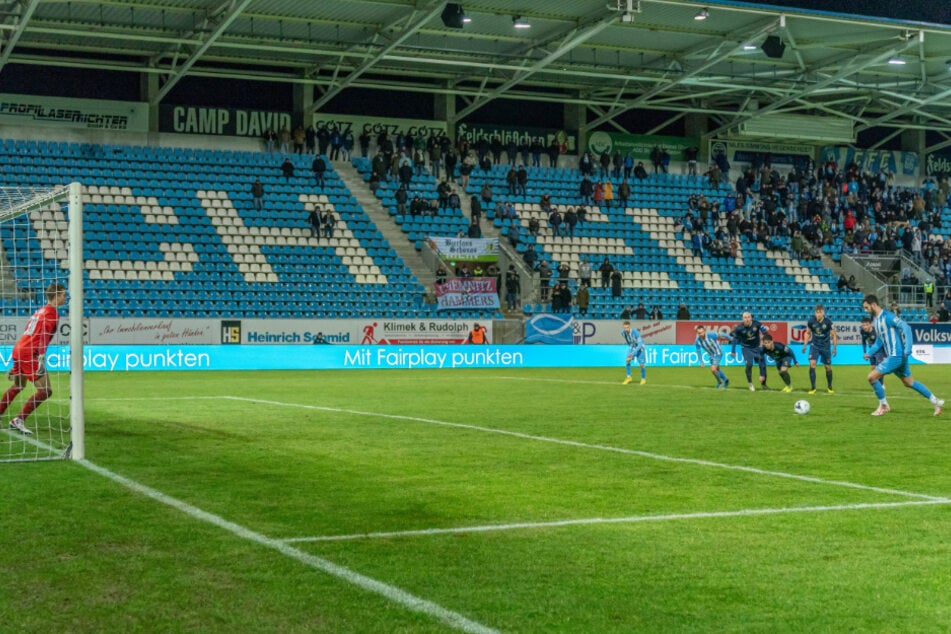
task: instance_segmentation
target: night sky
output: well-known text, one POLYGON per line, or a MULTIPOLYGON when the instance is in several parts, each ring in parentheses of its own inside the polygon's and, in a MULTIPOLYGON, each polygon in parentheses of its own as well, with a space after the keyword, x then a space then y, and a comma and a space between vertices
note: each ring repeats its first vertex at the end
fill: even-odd
POLYGON ((947 0, 840 0, 834 3, 827 0, 768 0, 763 2, 749 2, 753 4, 799 8, 824 12, 850 14, 854 15, 951 25, 951 2, 947 0))

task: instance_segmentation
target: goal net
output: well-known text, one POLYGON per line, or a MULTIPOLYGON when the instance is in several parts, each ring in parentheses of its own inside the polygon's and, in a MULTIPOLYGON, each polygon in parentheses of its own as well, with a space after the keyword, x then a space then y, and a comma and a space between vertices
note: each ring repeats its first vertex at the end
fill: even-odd
POLYGON ((3 371, 0 382, 0 462, 29 461, 84 457, 83 382, 83 312, 82 187, 78 182, 66 186, 38 188, 24 187, 0 187, 0 367, 3 371), (57 284, 66 290, 66 299, 56 296, 57 284), (44 353, 42 347, 51 329, 53 334, 44 353), (14 355, 17 341, 23 342, 14 355))

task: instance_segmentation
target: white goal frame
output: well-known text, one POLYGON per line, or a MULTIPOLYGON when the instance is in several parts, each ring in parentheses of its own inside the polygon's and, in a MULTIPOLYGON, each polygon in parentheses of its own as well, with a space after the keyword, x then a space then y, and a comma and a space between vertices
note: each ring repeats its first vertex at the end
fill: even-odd
MULTIPOLYGON (((85 455, 84 385, 83 374, 84 357, 83 328, 84 311, 83 270, 83 188, 81 183, 73 182, 66 186, 54 187, 16 203, 0 208, 0 223, 34 211, 48 209, 50 205, 66 200, 68 205, 68 283, 69 309, 68 313, 70 364, 70 402, 69 407, 70 441, 62 455, 63 459, 83 460, 85 455)), ((8 187, 1 190, 11 191, 18 188, 8 187)), ((50 449, 43 444, 43 448, 50 449)))

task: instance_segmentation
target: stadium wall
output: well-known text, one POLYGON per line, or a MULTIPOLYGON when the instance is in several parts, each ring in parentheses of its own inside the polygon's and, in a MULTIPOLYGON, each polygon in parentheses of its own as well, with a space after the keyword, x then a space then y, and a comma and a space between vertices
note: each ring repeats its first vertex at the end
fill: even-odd
MULTIPOLYGON (((612 342, 603 344, 531 345, 461 345, 457 343, 470 326, 469 322, 434 322, 433 336, 439 335, 444 343, 437 345, 415 333, 408 337, 400 332, 400 339, 363 345, 311 345, 302 334, 299 341, 275 343, 222 343, 226 338, 241 341, 243 330, 234 331, 234 320, 179 320, 184 322, 205 321, 204 329, 187 326, 177 333, 175 320, 156 320, 156 329, 137 321, 120 327, 120 320, 112 320, 112 324, 93 338, 94 329, 87 329, 84 367, 87 371, 196 370, 279 370, 500 368, 615 367, 623 365, 625 346, 617 343, 620 338, 617 322, 611 322, 612 342), (212 332, 219 339, 210 343, 182 342, 183 338, 204 338, 212 332), (113 343, 105 343, 108 328, 115 329, 113 343)), ((913 363, 951 364, 951 324, 913 324, 915 339, 913 363)), ((648 364, 653 367, 684 367, 699 365, 699 358, 693 343, 660 343, 655 341, 648 344, 648 364)), ((47 356, 50 371, 67 371, 71 365, 62 327, 47 356)), ((842 343, 837 347, 836 365, 865 365, 862 346, 854 343, 842 343)), ((0 324, 0 367, 7 371, 11 366, 12 343, 16 335, 10 324, 0 324)), ((691 325, 697 322, 658 322, 672 325, 665 332, 687 332, 683 324, 691 325)), ((740 365, 740 360, 725 346, 724 366, 740 365)), ((795 340, 793 346, 801 364, 805 364, 806 358, 795 340)), ((280 330, 282 339, 298 331, 280 330)), ((273 328, 283 329, 279 322, 270 322, 273 328)))
MULTIPOLYGON (((92 372, 227 370, 306 370, 467 369, 485 368, 506 369, 595 367, 620 367, 624 365, 626 345, 565 346, 553 345, 475 346, 469 345, 307 346, 287 344, 250 346, 206 345, 89 345, 84 351, 84 370, 92 372)), ((656 344, 647 347, 647 364, 651 367, 686 367, 699 365, 699 358, 693 346, 656 344)), ((943 364, 951 363, 951 346, 916 345, 912 363, 943 364)), ((49 371, 68 371, 71 364, 68 346, 51 346, 46 358, 49 371)), ((839 346, 836 361, 837 365, 866 365, 860 345, 839 346)), ((11 365, 11 347, 0 347, 0 366, 8 370, 11 365)), ((728 351, 723 366, 738 366, 743 362, 728 351)), ((804 356, 800 354, 800 364, 807 365, 804 356)))

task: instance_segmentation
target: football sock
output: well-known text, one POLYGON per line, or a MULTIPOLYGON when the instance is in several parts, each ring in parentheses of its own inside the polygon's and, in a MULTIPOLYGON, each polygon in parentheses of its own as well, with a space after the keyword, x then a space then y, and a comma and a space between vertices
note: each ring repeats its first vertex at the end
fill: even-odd
POLYGON ((25 420, 31 413, 51 395, 51 391, 47 390, 37 390, 23 406, 20 412, 19 417, 25 420))
POLYGON ((826 373, 826 377, 828 388, 832 389, 833 381, 833 374, 832 370, 828 370, 826 373))
POLYGON ((923 384, 916 380, 910 387, 919 393, 926 398, 931 399, 932 395, 931 391, 923 384))
POLYGON ((745 372, 748 383, 752 383, 752 367, 751 365, 747 365, 745 369, 745 372))
POLYGON ((727 379, 724 372, 720 369, 717 374, 720 380, 725 383, 727 382, 727 379))
POLYGON ((9 405, 23 389, 13 384, 3 395, 0 399, 0 414, 4 413, 9 405))
POLYGON ((873 390, 880 401, 884 401, 885 397, 885 390, 882 383, 880 381, 876 381, 871 383, 873 390))
POLYGON ((625 366, 627 376, 631 376, 631 364, 629 363, 628 362, 625 366))
POLYGON ((641 377, 642 379, 646 378, 646 369, 645 367, 641 367, 640 370, 641 377))
POLYGON ((812 389, 813 388, 814 390, 816 386, 816 372, 815 368, 810 368, 809 373, 810 380, 812 389))
POLYGON ((789 386, 791 383, 790 376, 787 370, 783 372, 780 372, 780 375, 786 386, 789 386))

